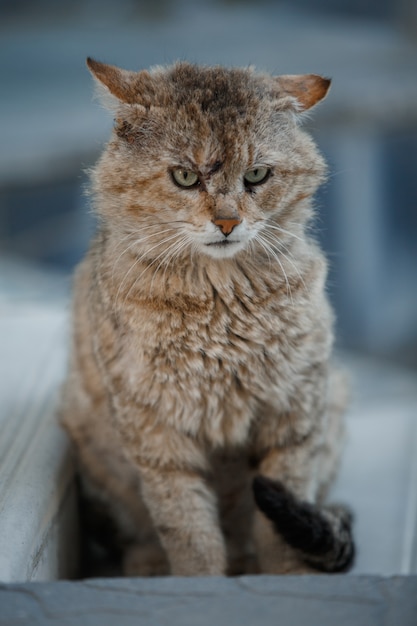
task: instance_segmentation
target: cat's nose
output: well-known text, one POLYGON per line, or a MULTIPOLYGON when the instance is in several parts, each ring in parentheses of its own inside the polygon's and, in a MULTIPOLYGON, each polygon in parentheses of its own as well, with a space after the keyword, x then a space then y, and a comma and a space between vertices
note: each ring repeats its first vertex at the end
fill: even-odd
POLYGON ((229 236, 235 227, 240 224, 242 220, 239 218, 218 218, 211 221, 221 230, 225 237, 229 236))

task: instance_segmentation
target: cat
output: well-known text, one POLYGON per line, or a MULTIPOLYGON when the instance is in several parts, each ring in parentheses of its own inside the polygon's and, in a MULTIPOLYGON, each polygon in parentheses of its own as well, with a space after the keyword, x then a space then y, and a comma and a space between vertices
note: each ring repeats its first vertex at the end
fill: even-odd
POLYGON ((325 293, 326 260, 308 230, 313 214, 311 197, 325 177, 326 166, 311 137, 299 128, 303 114, 326 96, 331 81, 316 75, 269 76, 251 69, 196 66, 185 62, 134 73, 90 59, 86 62, 115 117, 113 135, 91 174, 93 203, 99 222, 97 233, 75 276, 72 355, 61 408, 62 422, 73 443, 85 496, 107 510, 115 525, 105 539, 121 538, 124 573, 140 575, 219 575, 249 572, 282 573, 346 570, 354 556, 351 514, 343 507, 325 505, 324 498, 337 468, 343 438, 342 418, 346 401, 344 378, 331 364, 333 314, 325 293))

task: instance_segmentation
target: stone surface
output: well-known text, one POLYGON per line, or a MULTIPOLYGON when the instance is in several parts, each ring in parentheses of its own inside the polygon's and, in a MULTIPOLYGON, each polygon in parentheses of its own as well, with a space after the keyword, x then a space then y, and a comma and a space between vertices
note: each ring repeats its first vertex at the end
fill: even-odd
POLYGON ((417 577, 397 577, 393 578, 328 576, 282 577, 259 576, 230 579, 218 578, 113 579, 79 582, 38 583, 0 586, 0 626, 33 626, 58 624, 62 626, 138 626, 196 626, 224 624, 231 626, 286 626, 354 626, 415 626, 417 614, 417 577))

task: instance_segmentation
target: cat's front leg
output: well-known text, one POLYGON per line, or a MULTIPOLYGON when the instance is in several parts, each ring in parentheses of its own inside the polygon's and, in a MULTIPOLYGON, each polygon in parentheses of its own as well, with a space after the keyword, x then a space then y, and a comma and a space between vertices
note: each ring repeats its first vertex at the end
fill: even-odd
POLYGON ((168 557, 171 575, 220 575, 226 572, 226 552, 223 535, 220 528, 219 515, 216 497, 206 478, 208 469, 207 460, 194 439, 166 426, 149 425, 149 420, 147 426, 138 429, 138 435, 132 432, 132 426, 124 434, 124 439, 129 449, 129 455, 139 471, 141 487, 141 495, 148 510, 161 543, 168 557))
POLYGON ((191 468, 172 467, 163 469, 142 465, 140 469, 143 497, 154 523, 161 542, 167 554, 170 565, 171 574, 187 576, 204 575, 221 575, 225 573, 226 565, 225 546, 219 523, 217 505, 215 495, 201 476, 191 468))

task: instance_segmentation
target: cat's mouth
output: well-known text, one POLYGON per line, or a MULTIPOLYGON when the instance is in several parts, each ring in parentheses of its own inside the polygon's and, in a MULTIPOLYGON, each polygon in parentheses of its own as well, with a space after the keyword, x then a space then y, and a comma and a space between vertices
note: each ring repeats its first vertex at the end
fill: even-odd
POLYGON ((205 244, 207 246, 213 247, 217 247, 222 248, 220 247, 225 247, 228 245, 241 243, 240 242, 239 240, 233 240, 231 241, 227 239, 224 240, 205 244))
POLYGON ((244 244, 242 240, 233 239, 231 240, 225 238, 224 240, 209 242, 204 243, 203 251, 210 256, 214 258, 221 259, 233 257, 237 252, 243 248, 244 244))

